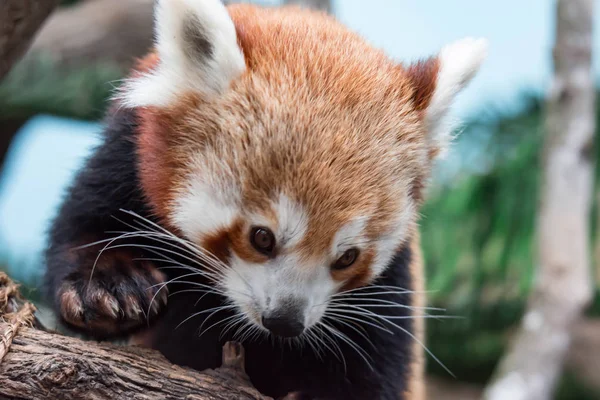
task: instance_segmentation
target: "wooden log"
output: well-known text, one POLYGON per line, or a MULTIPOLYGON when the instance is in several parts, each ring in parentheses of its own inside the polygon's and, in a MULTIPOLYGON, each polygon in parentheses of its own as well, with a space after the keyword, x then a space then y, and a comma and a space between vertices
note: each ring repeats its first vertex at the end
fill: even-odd
MULTIPOLYGON (((244 354, 241 345, 229 342, 224 346, 223 367, 202 373, 170 364, 164 357, 155 351, 139 347, 87 342, 74 338, 46 332, 31 328, 21 328, 18 335, 13 339, 10 349, 0 364, 0 398, 54 399, 130 399, 149 400, 154 399, 227 400, 264 400, 269 399, 253 388, 243 368, 244 354)), ((0 332, 5 329, 5 323, 0 325, 0 332)))
POLYGON ((228 342, 223 349, 223 363, 220 368, 200 372, 172 364, 156 351, 146 348, 88 341, 37 329, 34 315, 35 307, 30 303, 19 299, 17 288, 4 273, 0 272, 0 399, 74 399, 109 400, 120 399, 149 400, 158 399, 213 400, 265 400, 272 399, 259 393, 252 385, 244 369, 244 350, 240 343, 228 342))
POLYGON ((58 8, 49 17, 36 35, 23 61, 41 55, 48 58, 61 67, 74 68, 98 63, 121 66, 125 73, 134 64, 135 60, 147 54, 153 44, 153 0, 90 0, 67 7, 58 8))
POLYGON ((27 50, 34 36, 42 24, 58 3, 58 0, 2 0, 0 3, 0 80, 9 72, 11 68, 27 50))

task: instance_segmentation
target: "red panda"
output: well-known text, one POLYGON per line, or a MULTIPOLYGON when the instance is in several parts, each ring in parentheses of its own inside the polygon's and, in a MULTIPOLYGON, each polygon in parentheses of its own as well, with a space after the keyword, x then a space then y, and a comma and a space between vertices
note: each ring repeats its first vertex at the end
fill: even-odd
POLYGON ((254 385, 264 394, 278 398, 292 392, 319 399, 423 399, 423 276, 417 217, 433 161, 446 149, 453 130, 447 115, 454 98, 475 74, 486 54, 486 41, 468 38, 448 45, 435 57, 409 65, 398 64, 327 14, 292 7, 266 8, 245 4, 225 7, 217 0, 159 0, 156 4, 156 43, 153 52, 143 59, 119 89, 106 120, 104 139, 74 180, 51 227, 46 259, 48 295, 63 323, 98 338, 134 336, 178 364, 201 369, 218 367, 223 343, 228 340, 241 340, 246 350, 246 369, 254 385))

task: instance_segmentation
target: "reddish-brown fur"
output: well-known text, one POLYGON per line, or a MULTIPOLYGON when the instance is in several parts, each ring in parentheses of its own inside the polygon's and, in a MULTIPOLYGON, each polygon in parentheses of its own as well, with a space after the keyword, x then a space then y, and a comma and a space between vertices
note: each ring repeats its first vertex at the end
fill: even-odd
MULTIPOLYGON (((142 185, 156 214, 169 227, 174 202, 192 173, 220 176, 239 187, 244 211, 261 213, 272 221, 276 216, 269 205, 281 191, 303 206, 309 218, 307 231, 296 250, 306 258, 326 254, 336 232, 353 217, 364 215, 370 217, 366 230, 367 239, 372 239, 395 228, 395 217, 403 208, 421 203, 423 182, 429 172, 431 158, 438 150, 427 140, 423 118, 434 91, 439 64, 435 58, 406 68, 392 61, 384 54, 328 16, 295 8, 260 8, 249 5, 229 6, 247 68, 223 95, 212 97, 190 92, 163 109, 149 108, 140 110, 139 156, 142 185), (192 157, 203 154, 203 170, 191 170, 192 157), (222 164, 229 166, 231 171, 224 172, 222 164)), ((245 224, 237 220, 230 228, 196 240, 221 258, 231 250, 249 262, 265 262, 265 257, 250 247, 245 224)), ((345 282, 346 288, 368 284, 375 248, 370 246, 350 269, 331 272, 334 279, 345 282)), ((139 71, 155 68, 158 58, 154 53, 140 63, 139 71)), ((420 259, 416 262, 414 274, 420 280, 420 259)), ((414 371, 421 371, 422 359, 418 356, 414 371)), ((414 218, 410 222, 409 232, 416 232, 414 218)))
POLYGON ((436 81, 440 66, 438 58, 431 58, 427 60, 418 62, 410 66, 409 67, 407 72, 411 77, 415 90, 413 96, 413 102, 417 111, 424 112, 429 104, 434 93, 436 81))
MULTIPOLYGON (((321 253, 327 247, 334 232, 358 210, 378 210, 368 229, 376 233, 386 229, 387 215, 400 207, 391 187, 398 181, 418 197, 423 173, 427 168, 427 148, 422 120, 414 111, 422 109, 431 96, 436 67, 434 62, 406 70, 328 16, 297 9, 264 9, 246 5, 229 7, 248 69, 242 77, 233 82, 231 90, 222 97, 211 99, 195 94, 184 96, 175 104, 165 109, 148 109, 141 111, 140 159, 143 185, 158 215, 168 220, 171 203, 183 178, 189 171, 189 157, 210 147, 212 152, 225 160, 230 159, 229 145, 239 148, 243 158, 236 161, 236 169, 244 172, 247 178, 242 187, 245 206, 264 209, 274 187, 296 196, 296 200, 308 207, 312 221, 303 248, 306 253, 321 253)), ((151 55, 141 68, 152 68, 157 56, 151 55)))

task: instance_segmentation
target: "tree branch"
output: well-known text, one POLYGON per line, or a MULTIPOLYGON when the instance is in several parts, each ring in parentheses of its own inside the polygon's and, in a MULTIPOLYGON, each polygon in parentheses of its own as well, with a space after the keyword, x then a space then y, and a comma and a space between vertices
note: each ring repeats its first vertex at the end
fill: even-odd
MULTIPOLYGON (((41 53, 48 56, 61 65, 82 65, 98 61, 112 61, 128 70, 134 60, 146 54, 152 45, 153 13, 153 0, 88 0, 74 5, 56 10, 49 18, 33 41, 29 53, 33 55, 41 53)), ((285 0, 284 3, 297 4, 332 13, 331 0, 285 0)))
MULTIPOLYGON (((252 387, 243 369, 244 354, 241 345, 229 343, 223 349, 223 367, 202 373, 170 364, 165 358, 153 350, 137 347, 87 342, 74 338, 23 327, 13 341, 9 351, 0 364, 0 398, 58 398, 67 400, 90 399, 166 399, 223 400, 227 399, 254 400, 268 400, 252 387)), ((4 331, 7 324, 0 325, 0 332, 4 331)))
POLYGON ((572 330, 592 296, 589 253, 589 225, 592 200, 594 161, 593 145, 595 125, 595 89, 591 64, 593 7, 594 0, 559 0, 557 6, 557 19, 554 55, 554 78, 548 98, 546 120, 546 136, 540 204, 538 218, 538 256, 539 264, 536 280, 522 324, 514 342, 499 366, 485 396, 487 400, 514 399, 543 400, 551 399, 571 342, 572 330))
POLYGON ((200 372, 171 364, 159 353, 153 350, 134 346, 119 346, 114 344, 89 342, 75 338, 36 329, 36 321, 33 314, 36 308, 30 303, 20 300, 17 288, 4 273, 0 272, 0 398, 17 398, 40 399, 53 398, 69 400, 87 399, 112 400, 116 398, 154 400, 167 399, 208 400, 273 400, 258 392, 252 385, 244 370, 244 349, 239 343, 227 342, 223 349, 223 363, 220 368, 200 372))
POLYGON ((125 69, 129 68, 136 59, 146 54, 152 45, 153 33, 153 0, 88 0, 71 6, 58 9, 50 16, 33 41, 28 55, 42 54, 49 57, 62 66, 79 66, 97 62, 114 62, 125 69))
POLYGON ((35 34, 44 21, 57 5, 60 0, 2 0, 0 3, 0 81, 4 77, 27 50, 35 34))

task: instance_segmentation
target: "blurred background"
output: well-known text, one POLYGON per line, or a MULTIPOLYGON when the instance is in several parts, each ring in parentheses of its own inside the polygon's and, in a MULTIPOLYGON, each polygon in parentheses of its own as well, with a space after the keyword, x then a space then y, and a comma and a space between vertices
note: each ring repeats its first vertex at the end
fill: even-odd
MULTIPOLYGON (((434 54, 446 43, 467 36, 483 36, 490 40, 490 54, 476 78, 457 101, 454 114, 463 120, 462 130, 447 158, 438 164, 421 222, 430 303, 461 319, 427 320, 428 348, 457 376, 454 380, 435 362, 428 363, 432 399, 480 399, 483 386, 488 382, 524 312, 532 286, 536 260, 535 235, 544 129, 545 98, 552 78, 552 55, 556 18, 556 1, 547 0, 508 0, 491 2, 475 0, 440 1, 436 0, 316 0, 303 2, 324 8, 397 60, 409 62, 434 54)), ((147 52, 152 40, 152 0, 64 0, 38 32, 28 52, 0 83, 0 268, 24 285, 25 291, 44 310, 37 288, 43 268, 41 254, 46 242, 45 231, 72 176, 97 142, 107 98, 136 58, 147 52)), ((595 298, 573 330, 573 340, 556 393, 556 399, 600 399, 600 273, 600 236, 596 236, 597 214, 595 204, 590 219, 594 272, 595 298)), ((593 31, 593 77, 600 77, 598 63, 600 31, 593 31)), ((275 6, 282 3, 276 0, 255 2, 275 6)), ((594 25, 600 24, 596 13, 594 25)))

